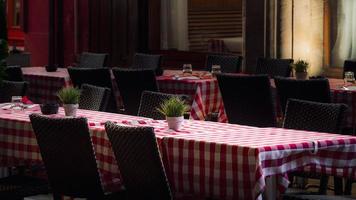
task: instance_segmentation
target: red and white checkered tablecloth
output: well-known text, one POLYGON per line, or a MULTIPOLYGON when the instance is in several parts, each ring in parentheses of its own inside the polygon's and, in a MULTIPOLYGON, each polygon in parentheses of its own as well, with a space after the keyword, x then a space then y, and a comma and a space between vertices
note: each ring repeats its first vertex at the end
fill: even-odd
MULTIPOLYGON (((47 72, 44 67, 27 67, 22 69, 24 75, 24 79, 30 83, 29 88, 27 94, 30 100, 35 103, 39 103, 58 102, 58 98, 57 95, 58 91, 64 87, 68 87, 72 85, 69 74, 66 68, 58 68, 56 72, 47 72)), ((113 90, 115 96, 118 108, 119 110, 122 106, 122 100, 115 80, 112 74, 112 81, 114 92, 113 90)))
POLYGON ((212 78, 202 79, 190 79, 186 77, 181 77, 181 79, 175 79, 174 76, 161 76, 156 78, 159 86, 160 93, 161 92, 173 94, 180 94, 189 95, 192 101, 190 115, 191 118, 197 120, 204 120, 209 113, 215 112, 219 113, 219 122, 226 122, 227 120, 225 112, 223 108, 223 103, 218 84, 217 80, 212 78))
POLYGON ((346 90, 341 88, 344 84, 344 80, 342 79, 329 79, 330 84, 332 101, 335 103, 342 103, 347 104, 349 108, 346 112, 346 127, 351 127, 356 128, 356 90, 346 90))
MULTIPOLYGON (((124 115, 91 111, 79 110, 78 116, 88 117, 90 131, 98 166, 104 189, 112 191, 120 187, 120 176, 111 147, 103 126, 106 121, 110 120, 122 125, 137 126, 153 126, 158 142, 161 146, 163 156, 168 175, 174 188, 178 192, 187 192, 220 199, 244 199, 261 198, 260 194, 265 188, 265 177, 277 175, 281 189, 285 188, 288 182, 284 177, 285 172, 307 165, 311 165, 311 170, 320 171, 330 174, 356 178, 356 137, 271 128, 259 128, 228 124, 189 120, 185 121, 182 129, 178 132, 169 130, 165 122, 124 115)), ((28 115, 39 111, 38 107, 16 114, 8 110, 0 110, 0 160, 1 166, 10 166, 20 164, 36 164, 41 163, 41 158, 35 137, 32 130, 28 115)), ((64 116, 61 108, 58 116, 64 116)))
POLYGON ((189 134, 163 137, 162 145, 166 159, 165 164, 171 180, 176 191, 184 193, 193 193, 220 199, 261 199, 261 194, 266 187, 265 177, 276 176, 279 188, 282 192, 288 185, 288 180, 285 176, 285 173, 308 165, 311 171, 322 172, 328 174, 355 178, 356 160, 356 137, 330 134, 271 128, 259 128, 227 124, 226 125, 197 121, 187 122, 185 126, 193 132, 189 134))
POLYGON ((71 85, 71 81, 68 73, 66 68, 60 68, 55 72, 47 72, 44 67, 27 67, 22 69, 24 77, 24 80, 29 82, 29 87, 27 92, 27 96, 28 96, 30 100, 36 103, 57 102, 58 100, 57 94, 60 89, 64 87, 67 87, 71 85))

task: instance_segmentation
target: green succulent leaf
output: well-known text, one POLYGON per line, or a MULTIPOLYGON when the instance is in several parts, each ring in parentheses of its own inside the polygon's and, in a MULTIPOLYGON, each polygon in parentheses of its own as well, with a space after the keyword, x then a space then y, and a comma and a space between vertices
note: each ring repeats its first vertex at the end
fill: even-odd
POLYGON ((160 108, 157 109, 158 111, 167 117, 179 117, 183 116, 185 112, 189 109, 187 105, 185 104, 184 100, 182 100, 178 97, 173 97, 165 101, 161 104, 160 108))

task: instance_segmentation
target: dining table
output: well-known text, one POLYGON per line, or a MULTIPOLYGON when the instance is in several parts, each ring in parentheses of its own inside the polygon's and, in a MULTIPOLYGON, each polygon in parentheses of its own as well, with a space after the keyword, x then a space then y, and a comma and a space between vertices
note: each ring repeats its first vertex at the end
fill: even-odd
MULTIPOLYGON (((286 174, 291 171, 308 166, 311 171, 320 172, 329 175, 356 178, 356 137, 352 136, 324 133, 301 131, 276 128, 261 128, 223 123, 192 120, 185 120, 182 128, 178 131, 170 130, 165 120, 156 120, 134 116, 78 109, 77 116, 87 118, 92 142, 103 187, 105 191, 114 191, 123 185, 117 163, 104 127, 105 121, 112 121, 118 125, 125 126, 148 126, 153 127, 161 153, 163 162, 172 188, 176 193, 191 194, 203 197, 209 197, 219 199, 262 199, 263 194, 277 195, 278 191, 283 192, 287 187, 289 182, 286 174), (274 178, 278 190, 269 188, 268 178, 274 178)), ((43 164, 39 148, 28 116, 33 113, 40 113, 39 105, 32 105, 22 111, 14 111, 0 104, 0 167, 5 167, 23 165, 29 166, 43 164)), ((49 117, 65 117, 61 107, 58 114, 49 117)))
MULTIPOLYGON (((203 120, 211 113, 218 113, 218 122, 227 122, 228 118, 226 114, 218 83, 216 79, 209 72, 203 71, 193 71, 193 74, 183 75, 182 70, 164 70, 164 75, 155 77, 156 78, 160 92, 175 94, 183 94, 189 96, 191 108, 190 113, 190 119, 203 120)), ((47 72, 44 67, 27 67, 23 69, 24 79, 30 83, 27 95, 31 101, 37 103, 56 102, 58 101, 57 92, 62 88, 72 86, 71 80, 66 68, 60 68, 55 72, 47 72)), ((344 79, 339 79, 329 78, 331 96, 333 103, 345 103, 348 107, 346 114, 344 126, 347 127, 356 128, 356 85, 349 84, 345 87, 344 79)), ((116 84, 113 77, 113 86, 116 99, 119 109, 122 105, 122 100, 116 84)), ((275 98, 277 113, 279 112, 278 101, 278 97, 275 93, 275 98)), ((271 84, 273 87, 273 80, 271 80, 271 84)))
MULTIPOLYGON (((218 119, 219 122, 225 122, 227 118, 225 114, 217 80, 208 73, 203 71, 196 71, 193 75, 183 76, 180 70, 165 70, 164 75, 156 77, 157 82, 160 92, 175 94, 183 94, 189 96, 191 108, 190 111, 190 118, 198 120, 203 120, 212 112, 220 113, 218 119)), ((68 87, 72 86, 69 74, 66 68, 58 68, 56 72, 47 72, 44 67, 27 67, 22 69, 24 75, 24 79, 30 83, 27 95, 32 102, 39 103, 57 102, 58 100, 57 94, 60 89, 64 87, 68 87)), ((122 99, 115 80, 112 75, 114 94, 116 98, 118 109, 122 107, 122 99)))

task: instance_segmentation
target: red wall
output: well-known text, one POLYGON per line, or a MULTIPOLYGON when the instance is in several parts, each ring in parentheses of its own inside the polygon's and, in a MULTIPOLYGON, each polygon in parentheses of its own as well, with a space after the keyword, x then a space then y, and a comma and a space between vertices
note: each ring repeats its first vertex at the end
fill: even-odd
MULTIPOLYGON (((64 60, 65 66, 71 65, 76 59, 76 54, 88 49, 88 20, 88 0, 63 0, 63 24, 64 38, 63 36, 64 60), (74 9, 75 1, 77 1, 78 5, 77 9, 78 15, 77 23, 78 27, 77 38, 77 49, 75 49, 75 11, 74 9)), ((49 13, 49 6, 48 1, 38 0, 28 1, 28 16, 26 17, 27 29, 25 33, 25 50, 31 53, 31 66, 42 66, 48 64, 48 47, 49 13)))
POLYGON ((31 0, 28 4, 28 15, 25 20, 27 24, 27 30, 25 34, 25 50, 31 53, 31 66, 42 66, 48 64, 48 27, 49 21, 48 10, 49 4, 48 6, 48 1, 38 0, 31 0))

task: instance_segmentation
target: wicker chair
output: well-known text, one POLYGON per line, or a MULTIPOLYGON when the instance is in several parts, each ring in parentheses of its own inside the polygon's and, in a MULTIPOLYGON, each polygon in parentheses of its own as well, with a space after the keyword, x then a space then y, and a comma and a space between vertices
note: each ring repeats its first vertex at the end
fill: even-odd
MULTIPOLYGON (((341 129, 344 112, 346 111, 347 105, 341 104, 321 103, 301 100, 293 99, 289 99, 287 104, 285 116, 283 124, 283 128, 301 130, 302 130, 331 133, 340 133, 341 129)), ((293 172, 289 175, 293 176, 297 176, 320 179, 319 194, 326 194, 327 187, 328 181, 328 177, 324 175, 312 173, 297 172, 293 172)), ((340 178, 334 178, 335 186, 335 194, 341 194, 342 183, 340 178)))
POLYGON ((83 52, 80 57, 80 61, 78 65, 78 67, 83 68, 100 68, 105 66, 106 58, 107 58, 107 54, 99 53, 97 53, 83 52))
POLYGON ((5 70, 7 77, 6 75, 5 80, 12 81, 20 82, 24 81, 23 77, 23 73, 21 67, 19 66, 8 66, 8 68, 7 66, 5 70))
POLYGON ((126 114, 133 115, 137 115, 140 103, 141 96, 143 91, 154 91, 154 92, 158 91, 158 88, 155 77, 155 72, 152 70, 130 69, 114 68, 113 71, 123 102, 125 111, 126 114))
POLYGON ((224 73, 237 73, 241 72, 241 67, 242 59, 244 59, 240 56, 236 56, 218 55, 208 55, 207 58, 206 64, 207 68, 206 69, 207 71, 211 71, 212 65, 220 65, 221 67, 221 71, 224 73))
POLYGON ((291 64, 293 63, 293 59, 277 59, 263 58, 259 58, 257 61, 256 74, 267 74, 271 77, 279 76, 284 77, 290 77, 291 75, 291 64))
POLYGON ((116 99, 113 88, 112 84, 112 80, 111 76, 110 69, 106 68, 79 68, 71 67, 67 69, 73 84, 76 87, 81 88, 82 84, 87 84, 100 87, 108 88, 111 90, 110 99, 106 111, 113 112, 117 112, 117 108, 116 99))
POLYGON ((284 113, 287 101, 290 98, 305 100, 324 103, 330 103, 331 101, 330 88, 329 83, 327 79, 322 79, 300 80, 291 79, 287 78, 277 77, 274 80, 279 98, 282 111, 284 113))
POLYGON ((182 99, 183 100, 188 101, 188 97, 184 95, 179 95, 169 94, 157 92, 147 91, 143 91, 142 94, 140 104, 138 111, 138 116, 140 116, 150 118, 157 120, 164 120, 165 116, 159 112, 158 113, 157 109, 164 101, 169 99, 173 97, 178 97, 182 99))
POLYGON ((120 127, 108 121, 105 125, 106 131, 112 146, 127 193, 128 199, 137 199, 154 200, 158 199, 163 200, 168 200, 172 199, 170 188, 166 175, 158 148, 154 131, 152 127, 120 127))
POLYGON ((269 79, 267 75, 243 76, 222 74, 217 76, 217 78, 229 123, 254 126, 261 127, 276 127, 276 117, 272 97, 269 79))
POLYGON ((11 54, 6 58, 6 62, 7 66, 16 66, 27 67, 31 65, 31 53, 17 53, 15 54, 11 54))
POLYGON ((37 114, 31 114, 30 118, 34 132, 36 136, 40 151, 47 173, 54 198, 56 200, 62 195, 69 196, 75 198, 102 199, 106 199, 102 188, 96 161, 94 154, 90 136, 87 119, 83 118, 49 118, 41 116, 37 114))
POLYGON ((356 73, 356 61, 350 60, 345 60, 343 68, 343 78, 345 73, 345 72, 349 71, 354 72, 355 75, 356 73))
POLYGON ((91 85, 87 84, 82 84, 81 89, 81 94, 79 102, 79 108, 82 109, 98 111, 106 111, 107 107, 110 97, 111 91, 109 88, 105 88, 91 85))
POLYGON ((155 71, 156 75, 162 75, 163 71, 161 68, 161 55, 146 54, 140 53, 136 53, 134 57, 134 63, 132 67, 132 68, 141 69, 151 69, 155 71))
POLYGON ((16 82, 3 80, 1 85, 0 86, 0 103, 9 102, 11 102, 11 97, 14 96, 25 96, 28 87, 28 83, 26 82, 16 82))

